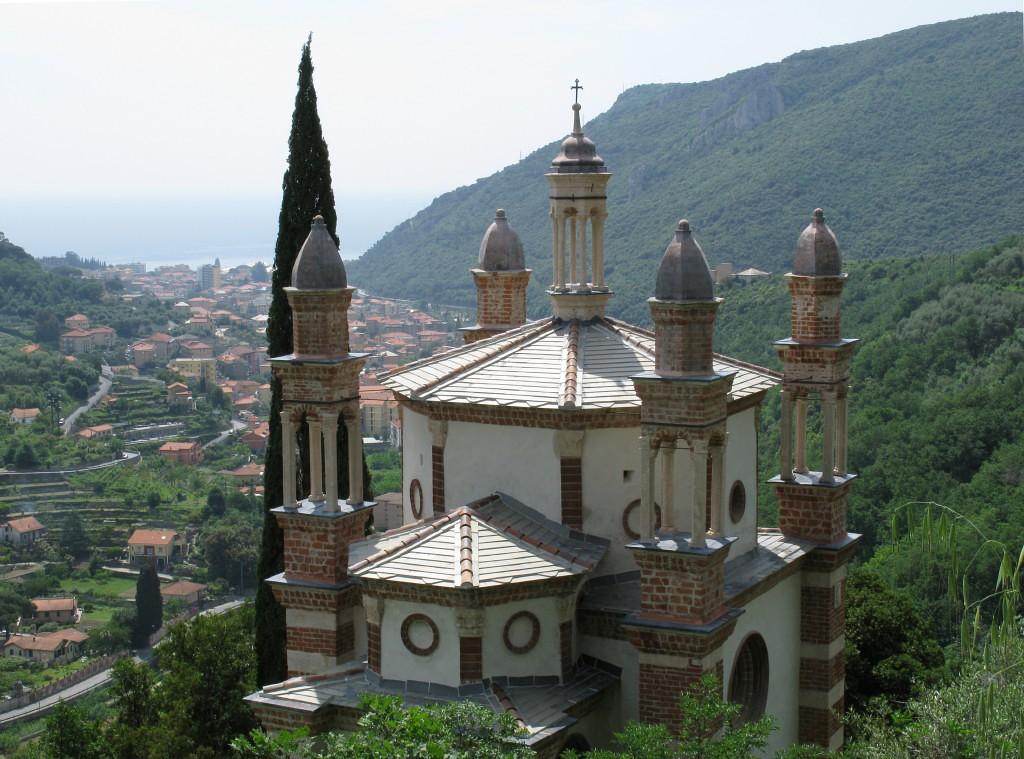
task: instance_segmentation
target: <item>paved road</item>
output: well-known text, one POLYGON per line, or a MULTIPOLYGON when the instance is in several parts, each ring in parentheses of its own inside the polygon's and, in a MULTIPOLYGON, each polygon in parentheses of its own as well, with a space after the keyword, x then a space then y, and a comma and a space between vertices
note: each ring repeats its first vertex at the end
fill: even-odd
MULTIPOLYGON (((28 706, 0 714, 0 732, 8 725, 29 717, 33 718, 43 716, 51 710, 61 701, 72 701, 109 684, 112 674, 112 668, 103 671, 72 686, 28 706)), ((238 599, 222 603, 201 612, 200 615, 221 614, 243 605, 246 599, 238 599)), ((152 652, 146 648, 133 658, 136 662, 149 661, 152 652)))
POLYGON ((85 403, 66 416, 62 431, 65 436, 70 435, 74 428, 76 420, 82 415, 90 410, 104 397, 109 393, 112 385, 112 371, 108 365, 104 364, 101 367, 101 372, 98 389, 85 403))
POLYGON ((243 422, 237 419, 231 419, 231 429, 226 430, 203 446, 204 450, 212 446, 223 443, 229 436, 238 431, 246 428, 247 425, 243 422))

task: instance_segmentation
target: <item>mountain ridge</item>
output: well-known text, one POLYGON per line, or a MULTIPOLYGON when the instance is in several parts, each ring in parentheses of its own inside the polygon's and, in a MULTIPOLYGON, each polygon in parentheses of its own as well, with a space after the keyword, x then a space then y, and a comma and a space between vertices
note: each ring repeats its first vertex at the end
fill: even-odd
MULTIPOLYGON (((654 269, 679 216, 688 216, 710 259, 778 271, 787 265, 795 239, 815 206, 822 205, 848 256, 866 258, 952 253, 990 243, 1017 231, 1024 212, 1024 177, 1010 168, 1024 146, 1024 67, 1019 44, 1020 13, 1000 13, 918 27, 870 40, 807 51, 702 83, 640 85, 623 92, 610 109, 584 126, 612 171, 606 239, 606 278, 617 294, 608 308, 613 315, 646 323, 646 300, 653 286, 654 269)), ((535 270, 529 294, 531 315, 547 313, 546 287, 551 271, 545 171, 557 151, 557 140, 490 176, 448 192, 384 236, 359 259, 348 263, 351 279, 365 289, 385 295, 461 305, 475 302, 470 269, 482 234, 497 207, 505 207, 526 248, 528 266, 535 270)))

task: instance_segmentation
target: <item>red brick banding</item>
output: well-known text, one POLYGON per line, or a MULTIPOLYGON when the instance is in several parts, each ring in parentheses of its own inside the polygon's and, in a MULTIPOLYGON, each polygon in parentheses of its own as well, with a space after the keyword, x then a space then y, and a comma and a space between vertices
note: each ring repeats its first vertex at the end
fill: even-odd
POLYGON ((381 671, 381 634, 379 625, 367 622, 367 648, 368 650, 367 663, 368 668, 379 675, 381 671))
POLYGON ((434 445, 431 450, 432 472, 432 498, 433 512, 436 514, 443 514, 445 510, 445 482, 444 459, 444 447, 434 445))
POLYGON ((574 457, 562 457, 560 461, 561 519, 562 524, 577 530, 583 530, 583 505, 582 458, 574 457))
POLYGON ((811 540, 826 545, 834 543, 847 536, 847 501, 849 482, 833 487, 800 484, 787 482, 774 482, 773 486, 778 500, 779 528, 784 535, 811 540))
POLYGON ((460 683, 476 682, 483 678, 482 659, 482 637, 459 637, 460 655, 460 683))

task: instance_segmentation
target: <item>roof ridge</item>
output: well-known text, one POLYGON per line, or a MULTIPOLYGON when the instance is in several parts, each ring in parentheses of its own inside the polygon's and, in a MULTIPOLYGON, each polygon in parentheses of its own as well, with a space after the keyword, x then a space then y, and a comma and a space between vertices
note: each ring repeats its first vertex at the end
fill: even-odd
POLYGON ((460 583, 461 587, 470 587, 474 585, 473 558, 472 511, 464 506, 460 521, 459 563, 460 583))
POLYGON ((579 330, 579 321, 574 319, 569 322, 563 369, 562 393, 559 402, 559 407, 577 407, 577 399, 579 392, 579 382, 578 378, 580 361, 579 330))
MULTIPOLYGON (((602 320, 604 327, 619 336, 628 344, 634 348, 641 351, 651 359, 655 359, 655 352, 637 338, 634 334, 630 334, 631 330, 643 331, 627 323, 614 320, 606 319, 602 320)), ((653 333, 650 338, 653 339, 653 333)))
POLYGON ((783 380, 782 373, 760 365, 738 359, 722 354, 715 352, 712 357, 743 368, 760 373, 764 374, 774 379, 783 380))

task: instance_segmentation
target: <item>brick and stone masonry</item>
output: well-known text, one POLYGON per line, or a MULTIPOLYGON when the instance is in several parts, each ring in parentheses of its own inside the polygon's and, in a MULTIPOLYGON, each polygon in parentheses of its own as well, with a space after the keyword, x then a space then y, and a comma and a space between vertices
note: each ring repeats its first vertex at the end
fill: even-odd
POLYGON ((472 273, 477 293, 477 325, 466 329, 463 334, 465 343, 470 343, 483 338, 492 336, 526 323, 526 293, 531 271, 527 269, 516 271, 489 271, 473 268, 472 273))

